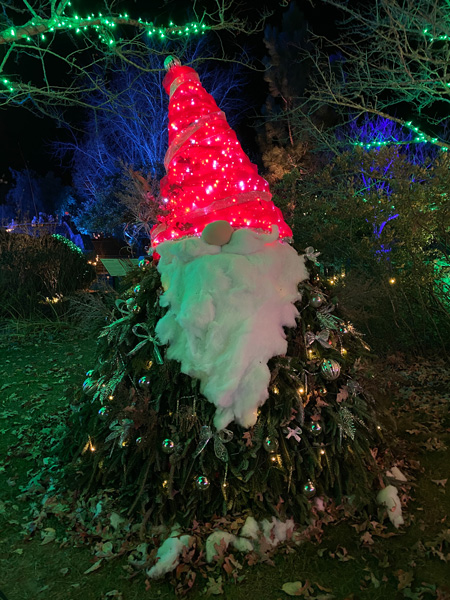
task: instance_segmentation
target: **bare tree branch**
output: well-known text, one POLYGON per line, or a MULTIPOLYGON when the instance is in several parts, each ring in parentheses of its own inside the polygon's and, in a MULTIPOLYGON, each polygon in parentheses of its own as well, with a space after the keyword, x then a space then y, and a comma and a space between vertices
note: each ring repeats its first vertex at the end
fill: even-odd
POLYGON ((312 57, 315 75, 309 87, 306 101, 298 110, 305 115, 313 113, 325 104, 333 107, 342 116, 351 113, 352 117, 367 113, 387 118, 413 131, 418 131, 417 126, 428 131, 420 138, 446 149, 450 148, 450 144, 435 133, 447 118, 450 101, 450 3, 437 0, 377 0, 373 3, 359 4, 357 9, 343 0, 323 0, 323 4, 342 10, 343 18, 340 26, 343 33, 336 42, 319 36, 311 36, 316 49, 312 57))
POLYGON ((216 0, 216 12, 203 11, 194 3, 197 21, 181 25, 170 23, 165 27, 155 26, 152 21, 113 12, 115 0, 106 0, 104 13, 81 16, 75 13, 69 0, 47 0, 37 3, 28 0, 24 0, 21 8, 10 6, 10 1, 0 0, 1 13, 0 20, 0 106, 13 105, 22 105, 31 110, 57 116, 59 110, 75 105, 86 106, 85 98, 87 93, 96 92, 106 97, 108 93, 103 84, 105 72, 128 64, 143 71, 149 71, 146 59, 150 47, 153 54, 167 55, 167 49, 163 45, 158 48, 153 41, 181 40, 210 31, 219 33, 225 31, 235 36, 254 33, 261 30, 267 13, 257 15, 256 22, 252 23, 231 13, 236 4, 233 0, 216 0), (20 63, 20 73, 16 72, 20 63))

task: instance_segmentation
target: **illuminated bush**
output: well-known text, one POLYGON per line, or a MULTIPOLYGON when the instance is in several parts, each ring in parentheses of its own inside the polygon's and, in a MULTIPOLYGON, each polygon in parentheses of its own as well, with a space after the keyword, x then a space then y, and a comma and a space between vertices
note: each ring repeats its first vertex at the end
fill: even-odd
POLYGON ((30 316, 41 311, 48 312, 48 305, 56 303, 69 294, 77 290, 85 288, 95 279, 95 270, 88 262, 79 248, 61 236, 50 236, 34 237, 24 234, 10 233, 0 229, 0 313, 4 316, 30 316))
POLYGON ((327 268, 326 273, 329 280, 333 277, 341 304, 347 309, 350 318, 368 333, 379 348, 422 348, 448 345, 450 329, 448 294, 449 259, 450 205, 448 199, 450 192, 450 157, 443 153, 414 162, 396 146, 385 146, 379 149, 356 148, 342 153, 305 175, 293 172, 284 178, 275 191, 278 206, 285 207, 295 206, 290 224, 293 228, 295 244, 300 248, 312 245, 322 253, 320 260, 327 268))

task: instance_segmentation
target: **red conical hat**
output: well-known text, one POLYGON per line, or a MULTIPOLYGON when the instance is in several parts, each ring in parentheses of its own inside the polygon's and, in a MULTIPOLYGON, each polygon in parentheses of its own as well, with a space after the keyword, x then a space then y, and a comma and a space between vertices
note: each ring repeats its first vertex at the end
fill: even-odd
POLYGON ((278 226, 280 237, 292 237, 292 232, 285 222, 281 212, 272 202, 268 184, 258 173, 255 165, 251 163, 226 120, 225 114, 220 110, 211 95, 204 90, 194 69, 180 64, 172 59, 163 84, 170 97, 169 106, 169 146, 165 159, 166 175, 161 182, 161 195, 169 211, 152 230, 152 243, 154 247, 163 241, 176 239, 189 235, 200 235, 207 224, 219 220, 228 221, 234 228, 249 228, 270 232, 273 224, 278 226))

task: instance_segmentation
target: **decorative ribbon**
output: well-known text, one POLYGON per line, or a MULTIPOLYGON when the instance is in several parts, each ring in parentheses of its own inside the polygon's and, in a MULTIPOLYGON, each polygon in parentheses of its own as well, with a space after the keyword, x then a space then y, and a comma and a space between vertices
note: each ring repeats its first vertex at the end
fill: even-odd
MULTIPOLYGON (((190 137, 205 124, 217 120, 227 120, 224 111, 215 111, 202 116, 191 123, 177 136, 175 138, 170 145, 166 153, 164 160, 164 165, 167 173, 169 165, 177 153, 190 137)), ((216 137, 216 133, 211 137, 216 137)))
POLYGON ((156 339, 152 336, 150 332, 149 325, 145 323, 139 323, 133 326, 132 331, 135 336, 143 339, 126 355, 129 356, 134 355, 143 347, 150 342, 153 344, 153 350, 154 354, 157 364, 163 364, 163 359, 160 352, 158 348, 158 343, 156 339), (140 328, 145 333, 139 333, 140 328))
POLYGON ((184 72, 176 78, 173 81, 170 86, 169 97, 171 97, 178 87, 184 83, 188 81, 200 81, 199 77, 197 73, 192 71, 184 72))
POLYGON ((318 252, 315 252, 313 247, 311 246, 310 246, 305 249, 305 254, 306 258, 315 264, 317 265, 321 264, 317 261, 317 257, 322 253, 318 252))
MULTIPOLYGON (((272 196, 270 192, 260 191, 250 191, 248 192, 244 192, 216 200, 205 207, 190 211, 188 214, 190 219, 207 215, 213 212, 218 212, 231 206, 236 206, 241 204, 258 200, 270 202, 272 196)), ((152 233, 152 239, 154 240, 171 225, 163 222, 154 229, 152 233)), ((219 220, 219 215, 216 216, 219 220)))
POLYGON ((332 302, 327 305, 323 306, 317 311, 317 315, 319 322, 321 326, 327 329, 338 330, 342 323, 342 319, 331 313, 335 310, 335 306, 332 302))
POLYGON ((330 332, 326 329, 324 329, 317 334, 315 334, 311 331, 307 331, 305 334, 305 342, 307 347, 311 346, 314 342, 318 342, 321 346, 328 349, 331 344, 329 340, 329 336, 330 332))
POLYGON ((206 447, 209 441, 212 439, 214 440, 214 450, 216 457, 224 462, 228 462, 228 452, 224 444, 225 444, 231 441, 234 435, 232 431, 225 429, 213 433, 211 426, 202 426, 200 432, 200 440, 193 457, 194 459, 201 454, 206 447))
POLYGON ((122 299, 117 299, 115 302, 116 307, 124 316, 104 328, 98 337, 102 337, 109 334, 109 330, 119 324, 131 318, 134 314, 130 309, 126 302, 126 300, 122 299))

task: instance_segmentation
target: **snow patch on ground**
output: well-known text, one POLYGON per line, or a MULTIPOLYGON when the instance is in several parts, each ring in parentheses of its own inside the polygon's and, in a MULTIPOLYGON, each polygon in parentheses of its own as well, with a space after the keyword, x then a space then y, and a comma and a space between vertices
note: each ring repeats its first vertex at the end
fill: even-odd
POLYGON ((395 466, 386 472, 386 474, 389 478, 394 479, 401 482, 406 482, 407 480, 406 476, 402 473, 398 467, 395 466))
MULTIPOLYGON (((290 519, 284 522, 273 517, 271 521, 266 519, 259 523, 250 515, 241 530, 239 536, 218 529, 212 532, 206 540, 205 549, 207 562, 211 563, 218 552, 217 546, 222 546, 226 551, 231 544, 238 551, 247 553, 255 550, 262 541, 273 547, 292 538, 294 530, 294 520, 290 519)), ((195 538, 188 535, 181 535, 178 530, 174 530, 170 536, 159 547, 156 557, 157 561, 154 566, 147 570, 147 575, 152 579, 156 579, 172 571, 178 566, 183 549, 192 545, 195 538)))
POLYGON ((392 524, 397 528, 405 523, 402 514, 401 503, 398 495, 398 491, 396 487, 391 485, 388 485, 378 493, 377 498, 378 503, 384 505, 387 509, 388 516, 392 524))
POLYGON ((190 546, 193 538, 188 535, 180 535, 178 531, 174 531, 169 538, 164 541, 159 548, 156 556, 157 562, 151 568, 147 570, 147 575, 152 579, 157 579, 172 571, 178 566, 183 549, 190 546))

